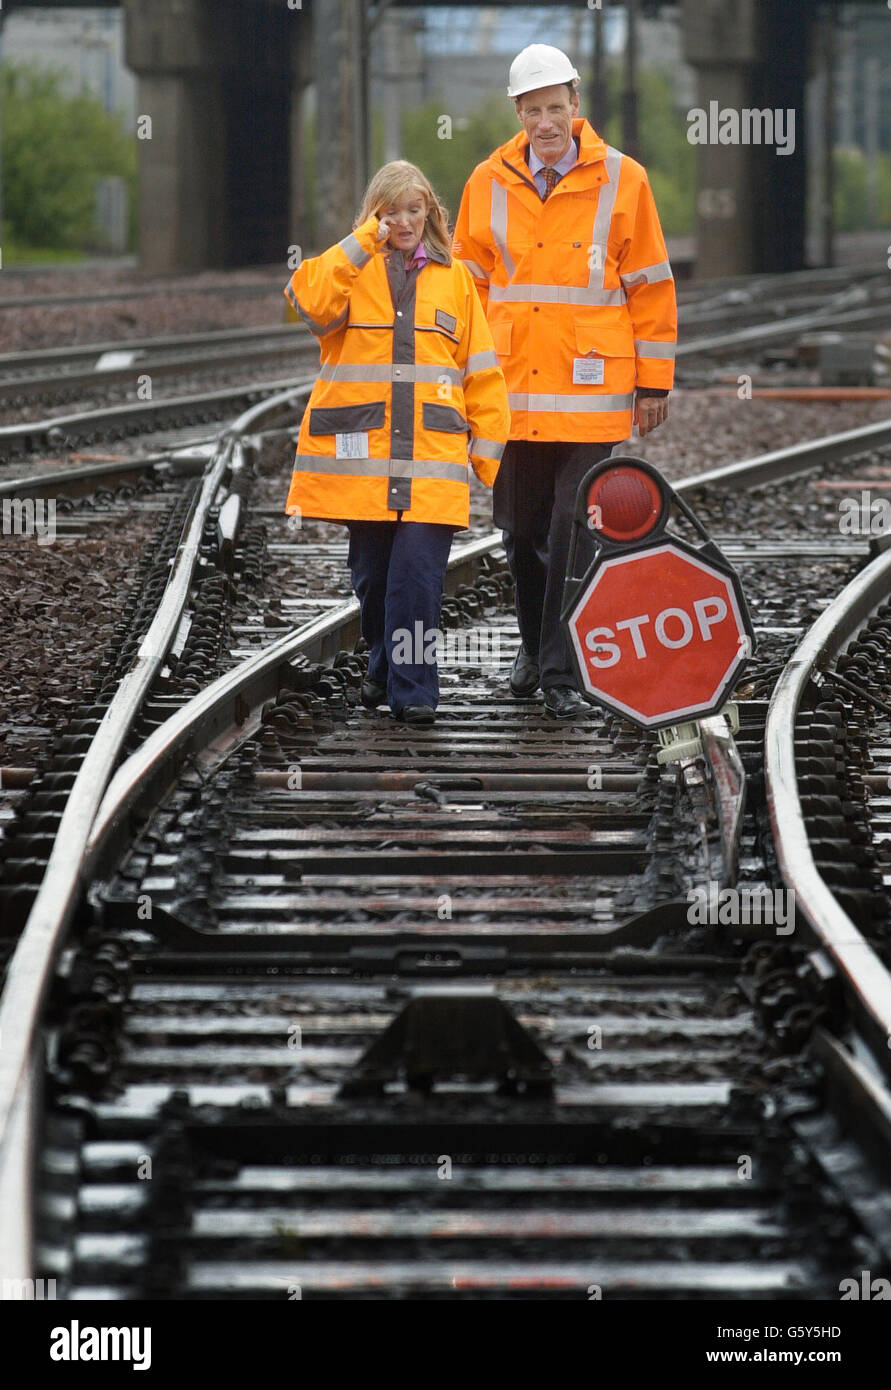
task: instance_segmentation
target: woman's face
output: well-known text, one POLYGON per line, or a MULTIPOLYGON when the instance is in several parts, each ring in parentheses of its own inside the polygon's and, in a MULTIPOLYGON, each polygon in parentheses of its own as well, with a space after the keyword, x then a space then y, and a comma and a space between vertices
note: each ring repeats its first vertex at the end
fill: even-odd
POLYGON ((413 255, 421 239, 426 219, 427 205, 425 196, 419 190, 410 192, 386 205, 377 216, 388 223, 390 230, 387 244, 409 256, 413 255))

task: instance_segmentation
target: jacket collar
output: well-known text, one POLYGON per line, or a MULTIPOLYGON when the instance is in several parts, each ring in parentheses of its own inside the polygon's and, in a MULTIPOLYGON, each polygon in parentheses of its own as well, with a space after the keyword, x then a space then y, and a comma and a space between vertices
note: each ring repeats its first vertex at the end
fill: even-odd
MULTIPOLYGON (((519 183, 530 183, 532 179, 526 160, 526 152, 530 143, 525 131, 521 129, 516 136, 493 152, 488 161, 491 171, 506 182, 519 183)), ((596 132, 586 119, 579 118, 572 121, 572 135, 579 141, 579 156, 577 162, 564 178, 571 179, 577 169, 599 163, 601 176, 596 182, 606 181, 605 163, 607 148, 606 142, 596 132)))
MULTIPOLYGON (((427 261, 445 265, 450 263, 444 254, 434 248, 425 241, 423 243, 427 257, 427 261)), ((393 252, 389 250, 385 258, 386 262, 389 263, 393 252)), ((397 252, 400 262, 402 259, 401 252, 397 252)), ((421 262, 422 269, 426 262, 421 262)))

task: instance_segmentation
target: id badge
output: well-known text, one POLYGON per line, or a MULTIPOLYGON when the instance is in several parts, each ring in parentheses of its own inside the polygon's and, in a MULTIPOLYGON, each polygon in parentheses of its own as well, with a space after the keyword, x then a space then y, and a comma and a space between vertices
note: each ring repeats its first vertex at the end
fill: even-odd
POLYGON ((368 458, 369 437, 367 432, 354 432, 352 433, 339 433, 335 434, 336 454, 337 459, 368 458))
POLYGON ((604 361, 602 357, 597 358, 587 357, 573 359, 573 384, 600 385, 604 383, 604 361))

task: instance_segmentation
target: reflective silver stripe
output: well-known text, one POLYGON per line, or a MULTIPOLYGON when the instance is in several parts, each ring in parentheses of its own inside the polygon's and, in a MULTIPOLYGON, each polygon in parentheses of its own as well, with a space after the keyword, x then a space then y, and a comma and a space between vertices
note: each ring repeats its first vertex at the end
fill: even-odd
POLYGON ((663 342, 652 340, 643 340, 635 339, 634 344, 636 355, 641 356, 674 360, 676 353, 676 344, 671 342, 663 342))
MULTIPOLYGON (((621 168, 622 153, 613 147, 607 145, 607 153, 605 163, 608 182, 599 185, 598 202, 592 230, 592 246, 601 246, 605 252, 608 242, 610 227, 616 199, 621 168)), ((604 253, 600 265, 591 265, 588 284, 589 289, 603 288, 606 268, 606 257, 604 253)))
POLYGON ((504 442, 493 441, 481 438, 470 437, 469 450, 470 454, 485 458, 499 460, 502 456, 505 446, 504 442))
POLYGON ((450 481, 467 482, 468 468, 464 462, 378 458, 366 459, 338 459, 328 456, 298 454, 294 458, 294 469, 306 472, 340 475, 382 477, 396 476, 414 478, 439 479, 450 481))
POLYGON ((392 331, 394 327, 394 322, 384 323, 385 322, 376 323, 372 323, 355 321, 351 321, 348 325, 349 328, 366 329, 386 329, 392 331))
POLYGON ((508 393, 508 402, 511 409, 535 412, 607 412, 631 409, 633 402, 633 394, 586 395, 538 394, 508 393))
POLYGON ((325 334, 332 334, 335 328, 339 328, 349 312, 348 308, 327 324, 319 324, 301 309, 299 304, 295 304, 295 308, 304 322, 318 338, 324 338, 325 334))
POLYGON ((345 381, 357 383, 367 383, 396 381, 405 382, 427 382, 438 384, 444 379, 459 386, 463 379, 461 369, 444 365, 368 364, 324 363, 319 372, 319 379, 327 381, 345 381))
POLYGON ((339 242, 339 246, 345 253, 352 264, 359 268, 365 265, 371 258, 370 254, 363 249, 354 234, 350 234, 339 242))
POLYGON ((310 330, 319 338, 324 338, 324 334, 331 334, 335 328, 339 328, 349 312, 348 308, 327 324, 318 324, 304 309, 300 309, 300 303, 289 284, 285 289, 285 296, 310 330))
POLYGON ((665 261, 620 275, 623 285, 629 287, 642 283, 654 283, 672 279, 672 274, 669 261, 665 261))
POLYGON ((493 177, 491 187, 491 199, 490 222, 492 234, 509 280, 513 277, 516 268, 507 247, 507 189, 493 177))
POLYGON ((468 376, 477 371, 489 368, 497 368, 499 364, 497 356, 493 349, 476 353, 469 354, 464 369, 464 375, 468 376))
POLYGON ((627 299, 623 288, 607 289, 541 284, 511 285, 503 287, 492 284, 489 290, 489 300, 505 302, 529 302, 577 304, 611 305, 622 304, 627 299))
POLYGON ((489 280, 489 274, 480 267, 475 261, 464 258, 460 258, 472 275, 480 279, 489 280))

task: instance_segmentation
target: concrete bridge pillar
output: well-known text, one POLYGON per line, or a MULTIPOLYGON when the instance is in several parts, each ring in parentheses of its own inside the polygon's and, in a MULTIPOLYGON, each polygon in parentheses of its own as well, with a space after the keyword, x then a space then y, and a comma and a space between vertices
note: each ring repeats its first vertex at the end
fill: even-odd
POLYGON ((322 249, 341 239, 350 229, 364 190, 363 151, 367 137, 365 128, 368 118, 360 76, 365 56, 365 20, 366 0, 312 0, 314 74, 317 96, 316 131, 316 240, 322 249))
POLYGON ((698 73, 697 108, 709 116, 708 140, 697 144, 699 166, 697 208, 697 278, 800 269, 805 265, 805 188, 806 172, 805 85, 809 14, 807 0, 785 0, 782 6, 763 5, 756 0, 682 0, 685 57, 698 73), (740 139, 734 140, 732 120, 723 113, 736 112, 740 139), (771 118, 752 122, 745 112, 768 112, 771 118), (761 132, 763 143, 746 139, 755 129, 761 132), (780 132, 785 153, 778 153, 780 132))
POLYGON ((140 256, 144 270, 160 273, 286 260, 288 240, 292 28, 304 18, 284 5, 245 4, 233 0, 125 0, 126 60, 139 77, 138 111, 152 123, 142 122, 140 150, 140 256))

